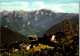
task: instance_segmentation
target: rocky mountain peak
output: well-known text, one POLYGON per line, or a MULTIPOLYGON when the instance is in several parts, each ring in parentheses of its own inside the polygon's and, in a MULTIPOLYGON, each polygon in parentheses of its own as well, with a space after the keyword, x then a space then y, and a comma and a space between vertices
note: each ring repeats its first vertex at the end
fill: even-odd
POLYGON ((37 16, 39 14, 39 10, 37 10, 35 12, 37 16))
POLYGON ((50 13, 56 13, 54 11, 45 9, 41 9, 40 11, 50 13))
POLYGON ((7 15, 9 12, 5 10, 1 12, 3 15, 7 15))

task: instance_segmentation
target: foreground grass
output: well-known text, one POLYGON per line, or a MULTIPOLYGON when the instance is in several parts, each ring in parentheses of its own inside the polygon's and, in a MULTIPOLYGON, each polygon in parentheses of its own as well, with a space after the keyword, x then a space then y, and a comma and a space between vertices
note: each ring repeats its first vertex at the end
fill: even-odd
POLYGON ((5 56, 3 55, 8 56, 26 56, 33 55, 33 53, 37 51, 41 52, 41 49, 47 49, 45 48, 49 49, 53 49, 54 47, 49 46, 40 44, 39 46, 35 47, 34 46, 34 51, 32 50, 33 48, 29 50, 24 50, 24 49, 17 51, 19 52, 14 52, 14 51, 13 49, 12 53, 8 53, 8 52, 1 53, 2 56, 5 56))
MULTIPOLYGON (((34 51, 41 51, 41 49, 50 48, 48 49, 52 49, 55 48, 50 46, 44 45, 42 45, 42 44, 34 48, 34 51)), ((32 51, 33 47, 32 49, 29 50, 32 51)))

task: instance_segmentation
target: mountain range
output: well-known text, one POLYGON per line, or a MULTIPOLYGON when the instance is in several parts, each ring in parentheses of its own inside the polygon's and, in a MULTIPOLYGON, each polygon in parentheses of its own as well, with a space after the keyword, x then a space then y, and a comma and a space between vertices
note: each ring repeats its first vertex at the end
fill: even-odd
POLYGON ((72 18, 76 16, 79 17, 79 14, 77 13, 57 13, 51 10, 43 9, 39 10, 31 11, 22 11, 24 10, 16 11, 4 11, 0 12, 1 18, 0 16, 1 20, 1 27, 5 27, 11 29, 13 31, 18 32, 27 37, 28 35, 32 35, 43 36, 43 35, 48 29, 57 24, 61 22, 66 19, 74 19, 72 18))

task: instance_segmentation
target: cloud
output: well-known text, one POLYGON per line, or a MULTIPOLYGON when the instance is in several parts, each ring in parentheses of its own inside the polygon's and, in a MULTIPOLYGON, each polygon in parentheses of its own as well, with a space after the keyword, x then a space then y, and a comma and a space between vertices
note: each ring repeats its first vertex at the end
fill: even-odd
POLYGON ((1 11, 4 10, 10 10, 13 9, 11 10, 15 9, 19 9, 26 10, 29 4, 28 2, 12 2, 8 3, 9 2, 5 3, 1 3, 1 11))
POLYGON ((59 6, 78 6, 78 3, 68 3, 66 4, 56 4, 59 6))
POLYGON ((48 4, 47 7, 55 11, 56 12, 67 12, 74 13, 74 12, 78 13, 79 8, 79 4, 77 3, 69 3, 65 4, 48 4))
POLYGON ((43 8, 47 9, 50 9, 57 12, 65 12, 60 8, 61 7, 56 5, 58 4, 46 4, 43 2, 33 2, 33 6, 37 9, 45 9, 43 8))
POLYGON ((34 9, 40 9, 45 8, 46 9, 50 9, 56 12, 74 12, 78 12, 79 9, 77 8, 79 7, 78 3, 72 3, 60 4, 46 4, 43 2, 33 2, 32 7, 35 7, 32 9, 36 10, 34 9), (76 11, 74 11, 74 10, 75 10, 76 11))
POLYGON ((71 2, 75 0, 73 0, 56 0, 59 2, 71 2))
POLYGON ((63 10, 59 7, 54 7, 56 8, 52 8, 50 9, 56 12, 64 12, 64 10, 63 10))
POLYGON ((1 3, 1 10, 9 10, 7 11, 11 10, 9 11, 16 10, 24 10, 28 11, 35 10, 46 9, 50 9, 56 12, 73 12, 74 14, 74 12, 77 13, 78 13, 79 8, 79 4, 77 3, 67 3, 61 4, 63 3, 59 4, 49 4, 51 3, 47 4, 49 3, 45 4, 47 3, 40 1, 36 2, 12 2, 8 3, 10 2, 1 3))
POLYGON ((58 4, 58 6, 59 6, 66 12, 73 13, 76 12, 74 13, 79 13, 79 4, 77 3, 68 3, 66 4, 58 4))
POLYGON ((27 2, 9 2, 11 3, 7 2, 2 2, 4 3, 0 3, 3 5, 10 4, 30 4, 27 2))
POLYGON ((36 6, 38 7, 39 6, 41 8, 45 8, 47 6, 41 1, 39 2, 32 2, 34 3, 31 5, 36 6))

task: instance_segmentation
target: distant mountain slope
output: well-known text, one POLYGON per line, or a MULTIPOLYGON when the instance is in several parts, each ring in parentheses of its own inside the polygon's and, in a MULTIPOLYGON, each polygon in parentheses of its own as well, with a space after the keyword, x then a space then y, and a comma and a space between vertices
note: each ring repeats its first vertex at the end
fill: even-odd
MULTIPOLYGON (((45 33, 50 33, 51 34, 61 31, 63 28, 64 30, 65 23, 63 22, 61 22, 57 24, 48 29, 45 33)), ((79 25, 79 18, 80 17, 76 16, 71 19, 70 20, 71 24, 73 28, 74 30, 75 28, 76 27, 74 26, 79 25)))
POLYGON ((19 33, 11 31, 12 30, 2 27, 1 28, 1 44, 12 43, 12 42, 21 41, 26 39, 26 37, 25 37, 19 33))
POLYGON ((61 22, 65 19, 68 18, 66 19, 70 19, 75 16, 79 14, 71 13, 57 13, 51 10, 43 9, 40 10, 30 11, 21 11, 23 10, 19 11, 9 11, 11 12, 7 11, 3 11, 0 13, 1 17, 1 25, 2 27, 6 27, 12 30, 13 31, 19 32, 20 33, 26 36, 27 38, 27 34, 33 34, 33 33, 39 36, 41 36, 51 27, 56 24, 61 22))

